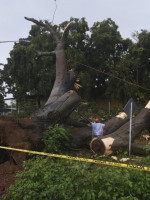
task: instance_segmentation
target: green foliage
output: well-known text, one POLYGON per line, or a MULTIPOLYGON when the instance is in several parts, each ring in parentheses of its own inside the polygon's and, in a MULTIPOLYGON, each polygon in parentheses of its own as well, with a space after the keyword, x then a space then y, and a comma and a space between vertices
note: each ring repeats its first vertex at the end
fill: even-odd
POLYGON ((36 60, 36 51, 49 51, 53 50, 54 44, 52 40, 46 32, 46 30, 37 26, 32 26, 28 39, 31 43, 23 43, 20 39, 20 42, 15 44, 12 51, 10 53, 10 59, 8 60, 8 64, 4 66, 5 81, 9 90, 9 93, 13 93, 14 97, 18 100, 27 98, 25 96, 30 96, 34 98, 37 102, 41 97, 45 97, 49 96, 50 91, 52 88, 55 76, 55 59, 49 57, 43 58, 36 60), (51 45, 48 44, 51 43, 51 45))
POLYGON ((147 134, 149 135, 149 133, 150 135, 149 130, 146 129, 144 130, 139 134, 142 135, 146 135, 144 134, 148 135, 147 134))
POLYGON ((6 195, 7 196, 3 196, 2 200, 7 199, 7 198, 13 200, 19 199, 26 200, 40 200, 44 199, 53 200, 71 200, 111 200, 109 199, 118 200, 145 200, 150 199, 150 193, 149 189, 150 185, 150 174, 140 171, 136 170, 132 170, 109 166, 109 167, 94 164, 72 161, 50 158, 44 158, 38 157, 35 159, 30 160, 24 164, 24 170, 16 175, 18 178, 14 185, 11 185, 6 195))
MULTIPOLYGON (((150 48, 149 44, 150 38, 150 32, 149 32, 145 30, 141 30, 141 33, 136 32, 135 34, 134 32, 134 39, 137 41, 134 43, 129 43, 128 50, 126 54, 124 55, 119 64, 121 68, 120 69, 120 77, 123 78, 128 81, 132 82, 137 85, 139 85, 148 89, 147 86, 150 82, 149 76, 150 74, 149 66, 150 62, 150 48)), ((145 104, 145 101, 150 98, 149 92, 146 91, 134 86, 127 85, 123 88, 126 90, 125 92, 127 96, 132 95, 133 98, 138 100, 138 103, 145 104)))
POLYGON ((115 57, 117 57, 117 53, 121 53, 122 52, 118 51, 120 45, 119 45, 122 39, 121 40, 121 36, 118 30, 118 26, 116 25, 114 21, 109 18, 108 19, 101 22, 95 22, 92 28, 91 29, 91 33, 92 33, 91 37, 91 41, 92 41, 94 46, 97 47, 95 52, 100 55, 101 60, 103 60, 107 58, 107 57, 111 55, 115 57), (103 56, 105 57, 102 57, 103 56))
MULTIPOLYGON (((135 42, 129 39, 122 39, 118 27, 114 21, 109 18, 100 22, 95 22, 91 28, 89 28, 85 18, 77 19, 79 18, 70 18, 71 28, 65 45, 67 61, 67 68, 69 69, 74 68, 76 74, 80 80, 82 87, 79 91, 80 96, 88 100, 96 100, 97 97, 104 95, 108 100, 114 99, 125 103, 131 96, 140 103, 142 104, 150 98, 149 92, 124 82, 120 81, 113 77, 119 77, 126 81, 143 86, 147 89, 147 85, 150 85, 150 71, 149 67, 150 63, 150 32, 143 30, 139 33, 138 32, 134 33, 135 42), (97 70, 87 68, 85 65, 91 66, 97 70)), ((5 81, 9 93, 13 93, 14 97, 18 100, 24 98, 29 95, 33 97, 38 101, 42 98, 46 99, 49 95, 55 79, 55 58, 51 57, 43 57, 36 60, 36 51, 50 52, 54 50, 57 44, 53 40, 50 33, 44 28, 33 24, 29 33, 28 39, 31 43, 26 43, 21 40, 15 44, 8 60, 8 64, 4 66, 2 81, 5 81)), ((65 21, 58 26, 53 24, 52 27, 60 39, 66 25, 70 21, 65 21)), ((46 23, 50 23, 47 20, 46 23)))
POLYGON ((20 103, 19 103, 18 107, 19 105, 19 113, 17 113, 17 117, 22 118, 26 117, 30 117, 33 113, 35 113, 36 110, 38 110, 38 106, 36 105, 34 100, 25 100, 27 101, 23 101, 20 103))
POLYGON ((118 113, 118 109, 116 113, 116 110, 113 111, 114 113, 109 114, 108 111, 101 109, 97 103, 95 102, 89 102, 81 106, 76 110, 72 112, 71 117, 74 119, 79 121, 82 120, 90 119, 95 118, 99 118, 101 122, 104 122, 108 120, 118 113))
POLYGON ((44 150, 46 152, 54 153, 58 153, 58 152, 60 153, 61 151, 66 149, 67 147, 68 149, 69 143, 69 136, 66 130, 57 124, 52 129, 51 125, 44 133, 43 139, 42 139, 45 145, 44 150))

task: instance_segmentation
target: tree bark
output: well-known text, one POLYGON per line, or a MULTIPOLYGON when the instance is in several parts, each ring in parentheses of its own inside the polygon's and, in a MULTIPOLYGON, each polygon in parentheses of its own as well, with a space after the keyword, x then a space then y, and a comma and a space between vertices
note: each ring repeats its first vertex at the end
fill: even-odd
POLYGON ((119 128, 129 120, 129 119, 126 113, 124 112, 120 112, 119 114, 109 120, 105 123, 105 129, 107 134, 111 133, 119 128))
MULTIPOLYGON (((120 149, 126 149, 128 148, 129 140, 129 122, 126 123, 114 132, 110 134, 103 137, 97 138, 95 138, 91 141, 90 146, 91 150, 96 153, 99 153, 107 155, 111 154, 117 150, 120 149)), ((141 111, 137 116, 133 118, 132 129, 132 138, 131 136, 132 142, 142 130, 149 127, 150 126, 149 122, 150 118, 150 100, 147 105, 141 111)))
POLYGON ((150 145, 141 144, 133 143, 131 146, 132 153, 138 155, 148 155, 150 152, 150 145))
POLYGON ((49 120, 47 119, 54 121, 52 120, 56 120, 58 121, 64 119, 70 115, 70 114, 80 102, 80 98, 75 91, 71 90, 67 92, 55 101, 52 102, 47 104, 42 108, 38 110, 38 112, 33 115, 33 119, 35 116, 37 120, 49 120))

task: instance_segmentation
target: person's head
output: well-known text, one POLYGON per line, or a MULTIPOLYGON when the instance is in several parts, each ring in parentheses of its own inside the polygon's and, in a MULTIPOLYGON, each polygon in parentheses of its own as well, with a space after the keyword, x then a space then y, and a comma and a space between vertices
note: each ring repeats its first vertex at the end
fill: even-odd
POLYGON ((97 117, 95 120, 96 123, 99 123, 99 119, 97 117))

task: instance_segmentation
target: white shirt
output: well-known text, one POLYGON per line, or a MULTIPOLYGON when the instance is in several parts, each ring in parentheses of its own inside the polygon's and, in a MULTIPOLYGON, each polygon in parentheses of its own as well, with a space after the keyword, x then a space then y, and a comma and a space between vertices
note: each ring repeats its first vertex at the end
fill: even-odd
POLYGON ((91 123, 93 134, 93 136, 102 136, 103 134, 103 130, 105 126, 105 124, 99 123, 91 123))

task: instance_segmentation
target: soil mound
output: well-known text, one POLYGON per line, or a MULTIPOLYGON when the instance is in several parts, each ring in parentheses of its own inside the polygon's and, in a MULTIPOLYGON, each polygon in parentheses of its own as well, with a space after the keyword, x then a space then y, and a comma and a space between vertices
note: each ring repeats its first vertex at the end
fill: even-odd
MULTIPOLYGON (((27 119, 16 119, 12 117, 5 116, 1 116, 3 117, 0 117, 0 146, 3 146, 29 150, 37 150, 39 145, 39 142, 42 136, 36 123, 34 123, 31 119, 25 118, 27 119)), ((26 158, 27 154, 25 153, 20 152, 1 149, 0 150, 0 194, 4 193, 9 186, 15 181, 15 177, 16 171, 21 170, 22 162, 27 159, 26 158)))

